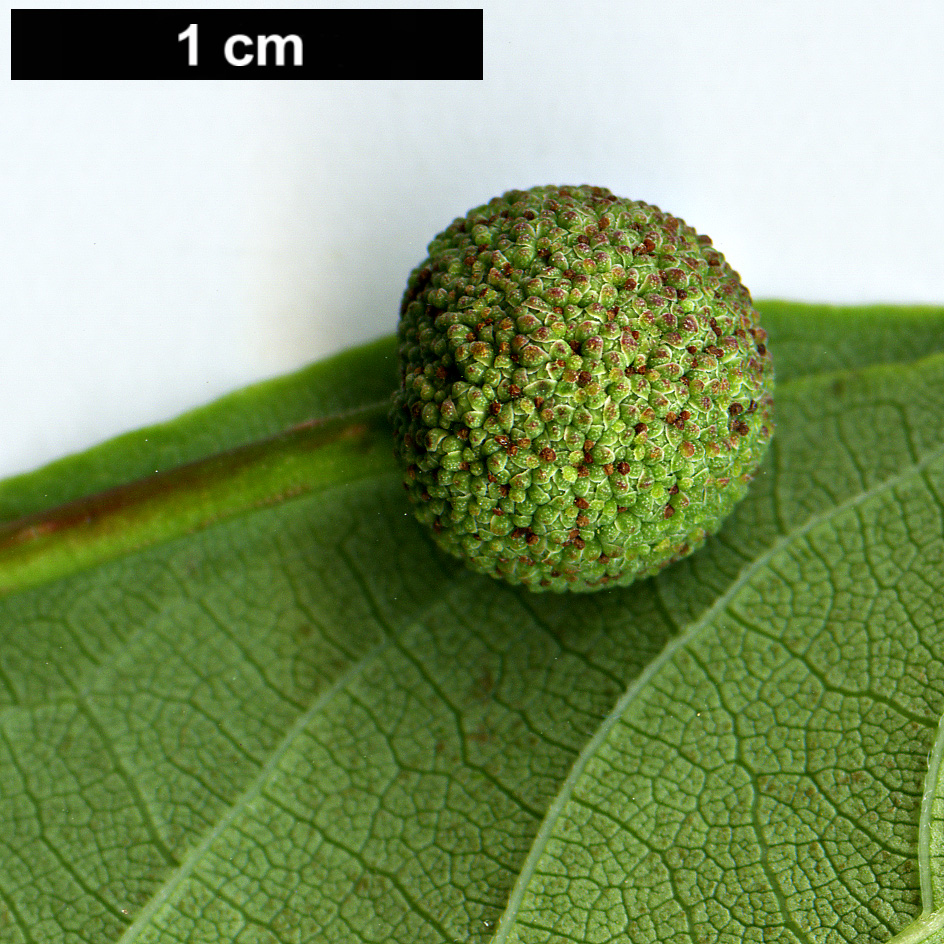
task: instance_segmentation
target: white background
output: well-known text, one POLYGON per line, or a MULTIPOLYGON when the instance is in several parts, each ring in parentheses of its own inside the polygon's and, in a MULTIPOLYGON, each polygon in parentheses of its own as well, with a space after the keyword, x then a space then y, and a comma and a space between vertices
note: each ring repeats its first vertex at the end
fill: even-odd
MULTIPOLYGON (((285 372, 351 345, 393 332, 405 277, 435 233, 464 211, 511 187, 588 182, 659 205, 712 236, 756 296, 835 302, 944 302, 944 2, 883 2, 672 0, 485 0, 484 82, 10 82, 9 17, 2 24, 0 123, 0 475, 22 471, 129 429, 164 419, 252 381, 285 372)), ((451 54, 449 47, 402 50, 431 64, 451 54)), ((470 6, 474 3, 369 2, 361 6, 470 6)))

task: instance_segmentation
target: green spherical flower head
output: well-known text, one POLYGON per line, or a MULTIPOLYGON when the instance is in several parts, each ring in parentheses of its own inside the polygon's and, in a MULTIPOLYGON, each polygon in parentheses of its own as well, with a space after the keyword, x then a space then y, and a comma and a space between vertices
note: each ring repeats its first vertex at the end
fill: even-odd
POLYGON ((743 497, 771 439, 773 371, 765 335, 746 287, 708 238, 655 207, 588 186, 549 186, 510 191, 456 220, 429 245, 429 256, 412 272, 403 301, 398 335, 401 381, 393 411, 397 450, 405 469, 405 484, 419 520, 429 526, 438 544, 480 572, 538 591, 594 591, 647 577, 699 547, 743 497))

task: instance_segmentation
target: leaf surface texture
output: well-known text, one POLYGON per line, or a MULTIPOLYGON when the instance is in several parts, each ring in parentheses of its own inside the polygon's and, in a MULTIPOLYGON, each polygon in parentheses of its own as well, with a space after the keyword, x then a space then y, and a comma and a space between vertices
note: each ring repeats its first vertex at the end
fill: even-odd
MULTIPOLYGON (((761 306, 778 369, 777 434, 762 475, 719 534, 692 558, 625 590, 576 597, 531 595, 501 586, 441 556, 411 520, 396 472, 378 474, 256 511, 0 600, 0 940, 14 944, 144 942, 673 942, 938 940, 911 923, 944 904, 939 722, 944 706, 944 315, 941 309, 844 309, 771 303, 761 306)), ((0 485, 0 510, 8 519, 170 466, 383 399, 393 382, 392 346, 387 340, 0 485)))

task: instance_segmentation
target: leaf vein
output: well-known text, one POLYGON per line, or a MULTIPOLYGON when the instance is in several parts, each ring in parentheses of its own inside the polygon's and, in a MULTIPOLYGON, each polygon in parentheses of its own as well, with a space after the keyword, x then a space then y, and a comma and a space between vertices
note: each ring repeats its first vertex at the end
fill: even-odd
POLYGON ((662 667, 671 660, 677 651, 691 643, 750 581, 764 567, 780 552, 818 526, 892 489, 901 482, 920 476, 921 471, 944 456, 944 443, 927 453, 918 464, 902 469, 884 481, 814 515, 779 539, 741 571, 738 577, 704 614, 684 633, 671 639, 660 653, 632 683, 584 747, 548 808, 525 863, 511 892, 493 944, 502 944, 507 941, 532 875, 556 823, 573 793, 577 782, 618 719, 645 690, 650 681, 662 667))

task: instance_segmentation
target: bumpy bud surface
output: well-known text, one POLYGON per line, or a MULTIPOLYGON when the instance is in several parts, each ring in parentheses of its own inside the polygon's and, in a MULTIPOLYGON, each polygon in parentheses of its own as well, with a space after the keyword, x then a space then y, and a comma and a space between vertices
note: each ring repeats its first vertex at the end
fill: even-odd
POLYGON ((594 591, 648 576, 699 547, 743 496, 772 436, 772 363, 750 294, 721 254, 684 222, 644 203, 618 198, 602 187, 548 187, 511 191, 457 219, 429 245, 429 257, 411 273, 402 306, 398 337, 401 380, 393 411, 397 450, 405 469, 405 484, 419 520, 430 527, 437 543, 476 570, 534 590, 594 591))

